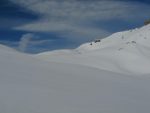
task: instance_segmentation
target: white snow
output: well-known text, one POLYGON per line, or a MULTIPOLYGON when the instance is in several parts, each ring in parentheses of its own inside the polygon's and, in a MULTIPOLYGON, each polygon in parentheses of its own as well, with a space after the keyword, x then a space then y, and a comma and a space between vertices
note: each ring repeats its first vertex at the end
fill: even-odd
POLYGON ((74 50, 65 50, 42 53, 37 55, 30 55, 19 53, 14 50, 4 46, 0 45, 0 113, 146 113, 150 112, 150 97, 149 99, 150 91, 150 72, 148 69, 150 66, 150 44, 150 34, 149 32, 150 26, 146 26, 135 30, 117 33, 105 39, 98 43, 91 45, 89 43, 85 44, 74 50), (122 40, 122 34, 124 37, 122 40))
POLYGON ((62 50, 51 52, 47 52, 36 55, 37 58, 42 59, 48 61, 61 62, 65 63, 78 64, 105 70, 122 73, 126 73, 132 74, 130 73, 137 74, 149 74, 150 72, 150 68, 149 70, 150 64, 150 25, 148 25, 141 28, 122 32, 116 33, 106 38, 101 40, 101 42, 96 42, 98 43, 92 42, 91 46, 91 43, 87 43, 82 45, 78 48, 74 50, 62 50))

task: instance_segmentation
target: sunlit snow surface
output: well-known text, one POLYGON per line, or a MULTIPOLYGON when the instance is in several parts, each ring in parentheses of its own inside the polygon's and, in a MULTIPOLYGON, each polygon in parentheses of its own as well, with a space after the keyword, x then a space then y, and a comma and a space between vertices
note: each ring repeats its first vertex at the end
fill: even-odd
POLYGON ((65 63, 78 64, 82 65, 96 68, 115 72, 123 73, 127 73, 132 74, 130 73, 139 74, 149 74, 150 72, 150 25, 148 25, 141 28, 122 32, 116 33, 106 38, 101 40, 101 42, 97 42, 97 43, 94 42, 81 45, 80 47, 74 50, 62 50, 51 52, 47 52, 36 55, 39 58, 48 61, 62 62, 65 63))
POLYGON ((0 113, 149 113, 150 111, 150 49, 150 26, 146 26, 135 30, 117 33, 97 43, 92 42, 92 46, 90 43, 82 45, 78 48, 74 50, 65 50, 50 52, 43 53, 36 55, 28 55, 17 52, 16 51, 1 45, 0 48, 0 113))

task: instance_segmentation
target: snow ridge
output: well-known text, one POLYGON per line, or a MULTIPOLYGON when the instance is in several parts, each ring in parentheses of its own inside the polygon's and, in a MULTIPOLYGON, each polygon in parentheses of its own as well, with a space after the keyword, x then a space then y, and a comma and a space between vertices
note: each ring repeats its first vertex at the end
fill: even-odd
POLYGON ((0 113, 149 113, 150 111, 150 97, 150 73, 149 69, 150 65, 150 26, 141 27, 143 28, 122 32, 116 33, 107 38, 100 40, 100 42, 94 42, 81 45, 79 48, 72 50, 63 50, 59 51, 47 52, 36 55, 29 55, 20 53, 13 50, 7 47, 0 45, 0 113))
POLYGON ((82 45, 76 49, 72 50, 60 50, 52 52, 47 52, 36 55, 36 57, 47 61, 51 61, 68 63, 84 65, 93 67, 97 68, 116 72, 124 73, 149 74, 150 72, 149 68, 150 66, 150 25, 149 25, 138 28, 132 30, 120 32, 114 34, 106 38, 102 39, 100 39, 100 42, 93 42, 87 43, 82 45))

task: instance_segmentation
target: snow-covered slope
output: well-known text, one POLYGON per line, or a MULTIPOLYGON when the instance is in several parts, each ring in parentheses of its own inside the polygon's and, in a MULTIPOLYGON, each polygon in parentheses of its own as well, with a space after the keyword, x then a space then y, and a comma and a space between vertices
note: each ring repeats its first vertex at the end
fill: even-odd
MULTIPOLYGON (((142 113, 142 112, 146 113, 150 112, 150 107, 149 109, 150 101, 149 97, 150 93, 150 77, 145 75, 144 76, 128 75, 120 74, 112 72, 102 70, 86 66, 64 63, 46 62, 29 55, 23 54, 16 52, 4 47, 5 46, 0 46, 0 112, 3 113, 142 113)), ((66 51, 62 53, 69 53, 66 51)))
POLYGON ((57 62, 61 62, 75 64, 85 65, 91 67, 95 67, 95 68, 107 70, 115 72, 134 74, 150 74, 150 68, 149 70, 150 64, 150 25, 148 25, 141 28, 122 32, 116 33, 106 38, 101 40, 101 42, 97 42, 97 43, 94 42, 81 45, 80 47, 74 50, 64 50, 51 52, 47 52, 36 55, 36 57, 44 60, 57 62))
POLYGON ((150 42, 149 32, 150 26, 146 26, 135 30, 117 33, 103 40, 99 43, 93 43, 91 46, 90 43, 82 45, 78 48, 74 50, 64 50, 60 51, 48 52, 37 55, 30 55, 19 53, 14 50, 4 46, 0 45, 0 113, 149 113, 150 111, 149 104, 150 106, 150 97, 149 99, 150 91, 150 71, 148 70, 150 66, 150 56, 149 52, 150 48, 149 44, 150 42))

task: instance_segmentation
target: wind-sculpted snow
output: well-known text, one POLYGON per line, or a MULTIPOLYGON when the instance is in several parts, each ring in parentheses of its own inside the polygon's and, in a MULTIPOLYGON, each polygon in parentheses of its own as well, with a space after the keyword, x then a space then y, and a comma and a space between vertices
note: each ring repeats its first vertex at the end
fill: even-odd
POLYGON ((37 59, 32 56, 19 53, 12 51, 5 50, 4 48, 0 49, 0 112, 3 113, 135 113, 150 112, 150 107, 149 109, 150 101, 149 97, 150 93, 150 77, 145 75, 141 76, 133 75, 126 75, 102 70, 80 65, 64 63, 47 62, 42 60, 37 59))
POLYGON ((100 40, 100 42, 95 42, 87 43, 82 45, 78 48, 74 50, 66 50, 50 52, 47 52, 36 55, 36 57, 47 61, 63 62, 65 63, 78 64, 97 68, 115 72, 132 74, 150 74, 150 68, 149 70, 150 64, 150 25, 148 25, 141 28, 139 28, 127 31, 116 33, 106 38, 100 40))
POLYGON ((20 53, 13 50, 7 47, 0 45, 0 113, 149 113, 150 111, 150 97, 150 73, 149 69, 150 65, 149 42, 150 44, 149 33, 149 26, 145 26, 145 27, 131 31, 117 33, 97 43, 93 42, 88 44, 83 45, 78 48, 74 50, 67 50, 48 52, 37 55, 29 55, 20 53))

